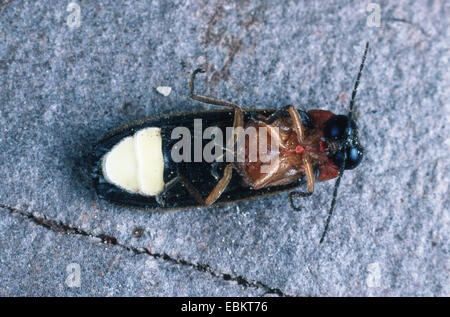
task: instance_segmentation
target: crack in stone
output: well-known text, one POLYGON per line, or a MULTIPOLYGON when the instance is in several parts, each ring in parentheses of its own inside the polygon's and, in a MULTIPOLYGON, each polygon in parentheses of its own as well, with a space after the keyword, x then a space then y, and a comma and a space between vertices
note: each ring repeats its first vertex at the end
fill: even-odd
POLYGON ((182 259, 174 258, 165 253, 157 253, 153 252, 147 248, 139 248, 125 245, 120 243, 115 237, 105 234, 92 234, 86 231, 63 223, 59 221, 48 219, 44 216, 43 217, 37 216, 32 213, 26 212, 4 204, 0 204, 0 208, 9 210, 13 214, 17 214, 28 219, 38 225, 55 232, 62 233, 71 234, 100 239, 104 243, 118 246, 128 251, 132 252, 136 255, 145 254, 157 259, 161 259, 172 264, 190 267, 200 272, 207 273, 214 277, 228 281, 235 281, 239 285, 246 287, 262 288, 265 289, 264 295, 273 294, 280 296, 293 296, 284 293, 281 289, 272 287, 260 281, 250 281, 242 276, 234 276, 226 273, 216 272, 212 267, 207 264, 196 263, 192 263, 182 259))

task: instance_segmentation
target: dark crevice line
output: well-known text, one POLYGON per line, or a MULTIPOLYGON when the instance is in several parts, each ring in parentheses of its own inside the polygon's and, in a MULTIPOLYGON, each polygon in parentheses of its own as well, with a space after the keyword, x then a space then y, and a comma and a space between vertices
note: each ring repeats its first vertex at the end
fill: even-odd
POLYGON ((157 259, 161 259, 176 265, 187 266, 192 268, 200 272, 207 273, 214 277, 228 281, 235 281, 239 285, 246 287, 263 288, 265 291, 264 295, 269 294, 275 294, 279 296, 294 296, 286 294, 278 288, 271 287, 264 283, 259 281, 250 281, 242 276, 234 276, 225 273, 217 272, 210 266, 206 264, 192 263, 182 259, 174 258, 165 253, 155 253, 146 248, 138 248, 121 244, 115 237, 105 234, 92 234, 84 230, 54 220, 48 219, 45 216, 41 217, 15 208, 4 204, 0 204, 0 208, 9 210, 12 214, 16 214, 28 219, 34 223, 55 232, 77 235, 99 239, 104 243, 118 246, 137 255, 141 254, 145 254, 157 259))

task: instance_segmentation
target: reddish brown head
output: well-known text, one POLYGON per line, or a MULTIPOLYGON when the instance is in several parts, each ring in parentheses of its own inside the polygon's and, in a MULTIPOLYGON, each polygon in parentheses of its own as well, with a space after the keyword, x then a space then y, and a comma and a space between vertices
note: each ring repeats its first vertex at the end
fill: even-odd
POLYGON ((323 161, 319 168, 319 172, 318 181, 325 181, 337 177, 345 159, 345 170, 354 169, 361 162, 363 155, 363 149, 359 142, 358 136, 358 132, 356 124, 353 120, 349 123, 348 117, 344 115, 334 115, 331 111, 317 110, 311 110, 307 113, 311 118, 317 132, 320 136, 320 149, 323 155, 327 157, 327 160, 323 161))

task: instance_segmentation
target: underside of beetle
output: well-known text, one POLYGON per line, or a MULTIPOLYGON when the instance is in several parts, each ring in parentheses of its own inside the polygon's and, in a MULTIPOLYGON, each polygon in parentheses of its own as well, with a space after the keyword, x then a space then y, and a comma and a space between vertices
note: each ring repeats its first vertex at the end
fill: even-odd
POLYGON ((356 168, 362 160, 363 150, 359 142, 357 124, 352 120, 354 103, 369 45, 367 41, 353 90, 347 115, 335 115, 328 111, 319 110, 301 111, 290 105, 278 110, 245 110, 233 103, 193 93, 195 74, 204 72, 201 68, 194 71, 189 82, 190 98, 203 103, 233 109, 226 111, 203 111, 171 115, 139 121, 123 127, 100 141, 95 148, 93 178, 98 195, 113 202, 154 210, 178 209, 222 204, 255 198, 296 188, 306 178, 307 192, 292 191, 289 195, 291 207, 298 212, 301 208, 293 205, 292 197, 307 197, 313 193, 316 179, 320 181, 336 178, 331 204, 320 244, 324 240, 336 202, 337 193, 344 170, 356 168), (177 149, 178 144, 174 144, 174 131, 181 127, 194 137, 194 144, 200 144, 199 148, 195 146, 194 155, 202 157, 203 149, 211 144, 204 144, 204 139, 199 140, 195 122, 200 119, 207 127, 212 127, 228 137, 220 149, 226 151, 212 160, 174 160, 173 149, 177 149), (242 139, 237 131, 245 130, 254 128, 255 133, 242 139), (243 153, 243 160, 223 161, 223 157, 231 153, 233 158, 243 153), (230 136, 223 132, 231 127, 233 132, 230 136), (233 177, 233 170, 237 171, 240 177, 233 177), (267 138, 266 134, 270 134, 270 143, 267 138), (256 156, 251 158, 256 149, 256 156))
MULTIPOLYGON (((136 122, 123 127, 100 141, 95 149, 94 178, 97 191, 100 196, 117 203, 152 209, 164 209, 183 208, 206 205, 205 201, 221 180, 221 175, 227 174, 227 166, 233 166, 235 173, 230 169, 230 178, 214 202, 220 204, 249 199, 296 188, 305 181, 305 168, 303 164, 303 155, 308 154, 313 168, 313 177, 320 181, 336 177, 338 171, 325 154, 326 147, 322 139, 322 125, 333 114, 327 111, 315 110, 298 112, 302 121, 304 140, 301 153, 296 131, 293 127, 289 112, 289 107, 279 110, 242 110, 243 120, 247 126, 275 127, 275 138, 280 144, 276 170, 261 173, 261 167, 265 164, 274 165, 274 160, 264 164, 260 159, 253 163, 248 160, 248 151, 244 162, 205 162, 175 162, 170 155, 179 139, 172 139, 173 129, 182 126, 190 130, 194 145, 194 120, 201 117, 204 127, 216 127, 225 132, 227 127, 233 126, 235 115, 233 111, 220 110, 170 115, 136 122), (266 174, 272 175, 265 179, 266 174)), ((202 139, 202 149, 212 140, 202 139)), ((250 141, 247 137, 244 146, 248 147, 250 141)))

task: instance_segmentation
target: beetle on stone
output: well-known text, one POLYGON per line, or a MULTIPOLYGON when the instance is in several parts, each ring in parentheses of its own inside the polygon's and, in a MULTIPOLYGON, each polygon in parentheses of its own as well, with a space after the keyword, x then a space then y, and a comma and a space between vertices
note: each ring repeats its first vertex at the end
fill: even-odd
MULTIPOLYGON (((98 196, 115 203, 152 210, 172 210, 224 204, 246 200, 295 189, 306 181, 307 192, 291 191, 288 196, 291 208, 298 211, 302 207, 294 205, 293 198, 310 196, 314 192, 315 182, 337 178, 327 219, 320 243, 324 240, 336 202, 337 192, 344 170, 355 168, 362 161, 363 149, 359 142, 357 125, 352 118, 355 98, 368 50, 367 42, 353 91, 347 115, 334 115, 331 111, 321 110, 302 111, 290 105, 280 109, 258 110, 243 109, 234 103, 196 94, 193 89, 196 75, 205 71, 201 69, 194 70, 189 81, 190 98, 208 104, 230 108, 230 110, 219 110, 182 113, 150 118, 128 124, 108 135, 95 146, 93 177, 98 196), (232 152, 232 157, 236 157, 239 150, 245 155, 242 161, 181 161, 173 159, 173 149, 178 147, 174 132, 178 126, 187 129, 194 141, 197 132, 194 128, 196 119, 201 119, 203 125, 224 131, 233 126, 233 134, 226 139, 225 152, 232 152), (261 132, 243 137, 244 141, 238 142, 239 137, 235 131, 246 130, 252 127, 257 131, 266 131, 270 138, 265 155, 270 158, 269 162, 263 161, 259 151, 256 160, 249 159, 251 141, 262 144, 263 137, 261 132)), ((201 140, 203 149, 205 140, 201 140)))

